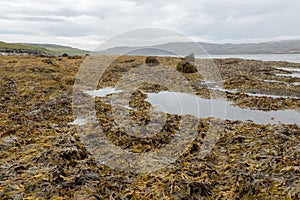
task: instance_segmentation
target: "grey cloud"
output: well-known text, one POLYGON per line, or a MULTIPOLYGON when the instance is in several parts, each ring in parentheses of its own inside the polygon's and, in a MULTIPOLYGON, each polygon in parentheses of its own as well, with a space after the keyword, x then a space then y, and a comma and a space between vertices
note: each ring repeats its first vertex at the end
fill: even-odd
POLYGON ((259 0, 246 1, 240 0, 203 0, 199 1, 195 0, 187 0, 183 1, 175 0, 168 0, 164 1, 158 0, 149 1, 143 0, 118 0, 114 1, 78 0, 70 1, 56 0, 49 2, 43 2, 36 0, 28 1, 13 0, 0 2, 0 24, 3 28, 0 33, 5 34, 15 33, 16 34, 22 34, 31 33, 36 36, 37 43, 40 35, 55 37, 73 37, 90 36, 104 38, 108 38, 119 33, 139 28, 150 27, 164 28, 174 30, 189 36, 198 37, 204 37, 211 40, 224 40, 229 39, 234 40, 268 38, 284 36, 300 36, 300 31, 299 23, 300 19, 299 11, 300 9, 300 2, 297 0, 267 0, 263 1, 259 0))
POLYGON ((60 22, 65 21, 61 19, 57 19, 48 17, 23 17, 21 18, 16 18, 18 19, 27 21, 38 22, 60 22))

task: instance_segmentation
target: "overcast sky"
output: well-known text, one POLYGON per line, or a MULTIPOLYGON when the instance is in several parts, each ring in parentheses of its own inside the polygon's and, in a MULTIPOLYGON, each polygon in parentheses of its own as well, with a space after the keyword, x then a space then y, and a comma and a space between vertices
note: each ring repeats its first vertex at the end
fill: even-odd
POLYGON ((216 42, 239 42, 290 39, 300 39, 300 0, 180 0, 130 0, 126 1, 122 0, 46 0, 33 0, 27 1, 21 0, 0 0, 0 40, 10 42, 26 42, 63 44, 86 49, 92 50, 98 46, 101 42, 121 33, 136 29, 151 27, 169 29, 183 34, 197 41, 216 42))

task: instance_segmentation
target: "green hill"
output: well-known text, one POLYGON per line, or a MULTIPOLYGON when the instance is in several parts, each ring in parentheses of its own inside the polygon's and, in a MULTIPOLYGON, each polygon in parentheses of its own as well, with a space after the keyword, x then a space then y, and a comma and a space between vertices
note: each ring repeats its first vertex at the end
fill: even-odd
POLYGON ((21 50, 24 52, 28 51, 29 52, 38 52, 46 54, 52 54, 59 55, 65 53, 66 53, 69 55, 84 55, 90 52, 83 50, 80 49, 67 46, 51 44, 43 44, 23 43, 8 43, 0 41, 0 51, 10 50, 12 51, 17 50, 21 50))
POLYGON ((55 54, 61 54, 66 53, 70 55, 84 55, 90 52, 88 51, 82 50, 80 49, 67 46, 51 44, 40 44, 24 43, 24 45, 28 45, 34 47, 46 49, 54 53, 55 54))
POLYGON ((12 43, 8 43, 0 41, 0 50, 24 50, 39 51, 43 53, 50 54, 53 52, 49 50, 48 49, 36 46, 28 45, 24 44, 12 43))

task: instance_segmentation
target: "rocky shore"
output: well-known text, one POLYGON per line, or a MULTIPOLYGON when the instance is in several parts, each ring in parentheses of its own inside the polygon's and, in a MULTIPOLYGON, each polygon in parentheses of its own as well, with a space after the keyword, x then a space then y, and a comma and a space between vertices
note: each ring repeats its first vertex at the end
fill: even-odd
POLYGON ((39 50, 29 49, 0 49, 0 55, 32 55, 36 56, 41 55, 45 56, 48 55, 48 54, 39 50))
MULTIPOLYGON (((79 68, 89 56, 85 57, 75 56, 68 57, 40 56, 41 52, 5 52, 7 53, 30 54, 19 56, 0 56, 0 199, 271 199, 300 199, 300 127, 295 124, 256 124, 250 121, 232 120, 224 120, 211 117, 203 118, 188 116, 194 120, 196 129, 195 138, 175 162, 162 169, 150 174, 136 173, 124 170, 120 171, 97 161, 95 152, 91 152, 82 140, 78 125, 70 124, 75 120, 72 106, 73 88, 79 68), (200 156, 208 132, 212 127, 220 129, 216 143, 205 156, 200 156)), ((300 64, 284 62, 268 62, 238 59, 192 60, 183 61, 192 62, 192 66, 196 65, 201 66, 201 73, 197 73, 194 68, 186 73, 180 66, 180 73, 188 82, 196 96, 208 99, 213 98, 212 93, 223 96, 234 105, 241 108, 265 111, 288 110, 300 111, 300 79, 297 75, 300 64), (209 63, 214 63, 223 83, 207 82, 201 74, 210 68, 209 63)), ((165 85, 175 85, 173 89, 179 91, 182 85, 176 86, 173 79, 166 76, 162 86, 159 82, 155 84, 143 83, 131 94, 128 107, 123 108, 118 112, 114 111, 110 99, 115 96, 95 97, 96 116, 98 120, 97 126, 113 144, 124 150, 138 154, 161 149, 175 138, 177 132, 187 127, 179 122, 185 116, 160 112, 159 115, 167 120, 163 127, 150 137, 143 138, 130 135, 125 131, 132 126, 123 122, 121 129, 116 122, 122 120, 122 111, 128 112, 131 120, 141 126, 153 122, 148 113, 153 106, 145 100, 148 93, 171 90, 165 85), (118 121, 112 113, 121 115, 118 121)), ((124 78, 122 88, 129 84, 124 77, 128 71, 144 66, 154 68, 161 65, 175 72, 184 59, 169 57, 157 57, 148 59, 144 56, 121 56, 108 67, 99 81, 97 88, 113 87, 124 78)), ((117 97, 123 97, 121 92, 117 97)))

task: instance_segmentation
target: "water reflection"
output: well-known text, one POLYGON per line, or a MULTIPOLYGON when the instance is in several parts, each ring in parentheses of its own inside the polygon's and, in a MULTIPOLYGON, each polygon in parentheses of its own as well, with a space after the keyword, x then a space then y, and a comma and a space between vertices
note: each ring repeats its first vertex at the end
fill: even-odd
POLYGON ((123 91, 121 90, 116 90, 115 88, 111 87, 105 87, 107 88, 99 89, 100 90, 85 91, 85 92, 93 97, 105 97, 105 96, 110 94, 119 93, 123 91))
POLYGON ((292 110, 265 111, 245 109, 233 106, 228 101, 213 99, 206 99, 197 97, 189 94, 165 91, 157 93, 147 93, 149 97, 145 100, 154 105, 158 105, 160 106, 155 106, 156 110, 173 114, 177 114, 182 115, 189 114, 201 118, 213 117, 223 119, 236 120, 240 120, 245 121, 250 120, 256 123, 261 124, 274 124, 278 123, 293 124, 300 124, 300 113, 296 111, 292 110))

